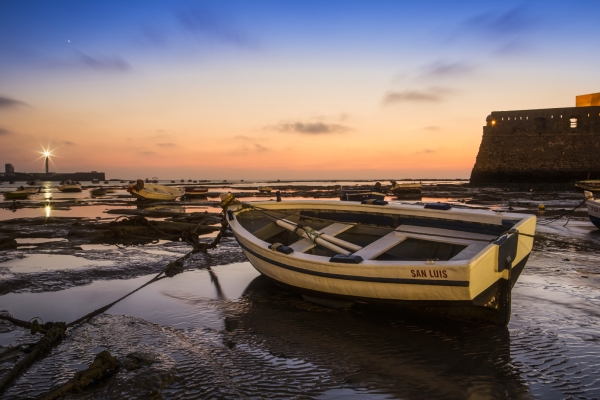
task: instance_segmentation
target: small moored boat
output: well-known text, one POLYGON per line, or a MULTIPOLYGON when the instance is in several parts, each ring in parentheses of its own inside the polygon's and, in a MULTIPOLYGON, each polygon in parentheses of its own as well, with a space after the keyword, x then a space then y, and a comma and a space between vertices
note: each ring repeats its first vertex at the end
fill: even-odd
POLYGON ((20 187, 18 190, 10 192, 3 192, 3 197, 8 200, 12 200, 27 199, 31 193, 23 188, 24 187, 20 187))
POLYGON ((600 180, 585 180, 583 181, 579 181, 575 182, 575 186, 580 189, 591 192, 596 192, 600 193, 600 180))
POLYGON ((350 203, 333 201, 297 201, 240 203, 223 194, 229 224, 241 248, 256 269, 282 287, 302 294, 306 300, 324 304, 331 300, 351 304, 355 302, 396 304, 422 310, 437 310, 443 314, 490 322, 505 327, 510 318, 511 291, 526 263, 532 248, 536 217, 532 215, 494 213, 486 210, 454 209, 448 204, 437 203, 424 205, 388 204, 383 205, 350 203))
POLYGON ((185 194, 183 189, 178 187, 155 184, 145 184, 143 180, 139 179, 135 185, 130 184, 127 188, 127 191, 134 197, 140 200, 153 200, 172 201, 185 194))
POLYGON ((58 185, 58 190, 62 192, 81 192, 82 190, 80 182, 67 180, 68 181, 61 182, 59 186, 58 185))
POLYGON ((100 188, 90 189, 90 191, 91 195, 95 197, 102 196, 106 195, 107 191, 107 190, 102 187, 98 187, 100 188))
POLYGON ((185 194, 186 198, 192 198, 207 197, 208 192, 208 188, 204 187, 185 187, 185 194))
POLYGON ((260 193, 271 193, 273 189, 269 186, 259 186, 258 189, 260 193))
POLYGON ((378 191, 374 191, 369 189, 358 189, 342 188, 341 191, 340 200, 345 201, 353 201, 376 200, 385 200, 385 194, 378 191))
POLYGON ((585 190, 586 204, 588 211, 588 215, 590 220, 594 225, 600 229, 600 200, 595 199, 593 193, 585 190))
POLYGON ((402 183, 398 183, 395 181, 391 181, 391 186, 389 190, 391 192, 395 195, 412 194, 420 194, 422 191, 422 183, 412 182, 402 183))

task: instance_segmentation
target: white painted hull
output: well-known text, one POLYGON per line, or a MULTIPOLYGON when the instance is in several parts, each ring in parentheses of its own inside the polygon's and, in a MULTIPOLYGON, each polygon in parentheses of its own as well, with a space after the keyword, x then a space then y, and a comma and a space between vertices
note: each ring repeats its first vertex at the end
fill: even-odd
POLYGON ((588 214, 590 219, 593 224, 600 228, 600 200, 587 199, 586 204, 588 210, 588 214))
POLYGON ((134 189, 132 184, 128 189, 129 193, 134 197, 140 200, 167 201, 173 201, 185 194, 184 189, 177 187, 160 185, 156 184, 145 184, 143 189, 138 190, 134 189))
MULTIPOLYGON (((512 286, 523 268, 532 248, 533 238, 528 235, 534 235, 536 216, 510 215, 521 220, 513 228, 525 235, 519 235, 514 259, 510 263, 510 268, 499 272, 499 245, 486 243, 474 247, 475 252, 466 250, 448 261, 389 261, 365 260, 358 264, 334 263, 327 257, 299 252, 283 254, 269 248, 270 244, 254 236, 241 225, 233 212, 229 221, 232 231, 249 260, 258 271, 286 287, 312 295, 378 303, 392 303, 421 306, 476 307, 494 306, 495 287, 506 281, 512 286)), ((469 220, 501 223, 503 216, 496 215, 490 211, 470 210, 445 211, 431 210, 424 211, 422 206, 391 204, 384 207, 347 203, 321 201, 253 203, 267 209, 280 208, 284 209, 320 207, 358 211, 397 213, 444 217, 453 216, 469 220)), ((241 210, 234 205, 230 210, 241 210)))

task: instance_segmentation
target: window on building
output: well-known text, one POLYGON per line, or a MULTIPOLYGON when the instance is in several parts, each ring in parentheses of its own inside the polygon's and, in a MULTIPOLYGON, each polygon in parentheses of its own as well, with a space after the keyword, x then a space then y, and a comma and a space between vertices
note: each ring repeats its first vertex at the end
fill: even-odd
POLYGON ((577 126, 577 120, 578 122, 577 118, 570 118, 570 127, 572 128, 576 128, 577 126))

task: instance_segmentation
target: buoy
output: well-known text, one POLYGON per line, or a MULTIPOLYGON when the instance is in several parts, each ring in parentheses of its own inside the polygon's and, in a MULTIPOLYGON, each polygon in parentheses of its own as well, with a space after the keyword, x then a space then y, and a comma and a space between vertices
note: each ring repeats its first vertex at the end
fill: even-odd
POLYGON ((545 211, 545 206, 544 204, 540 204, 538 207, 539 211, 545 211))

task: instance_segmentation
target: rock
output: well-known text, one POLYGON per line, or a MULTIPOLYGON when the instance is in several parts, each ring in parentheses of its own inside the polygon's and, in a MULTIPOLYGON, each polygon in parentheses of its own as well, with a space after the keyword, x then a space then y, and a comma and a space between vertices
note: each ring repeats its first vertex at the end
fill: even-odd
POLYGON ((15 238, 9 236, 1 235, 0 233, 0 249, 16 249, 17 247, 17 243, 15 239, 15 238))

